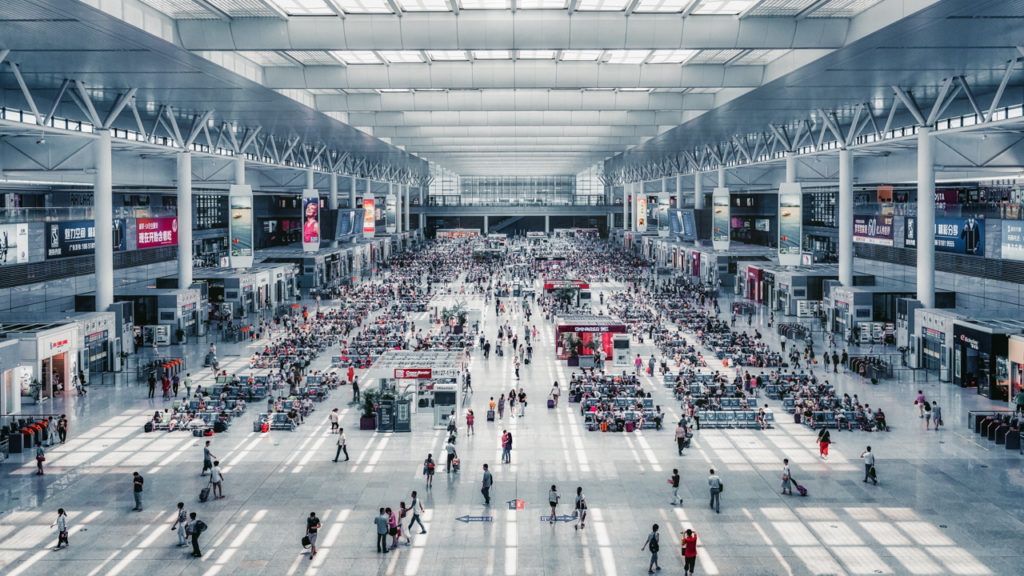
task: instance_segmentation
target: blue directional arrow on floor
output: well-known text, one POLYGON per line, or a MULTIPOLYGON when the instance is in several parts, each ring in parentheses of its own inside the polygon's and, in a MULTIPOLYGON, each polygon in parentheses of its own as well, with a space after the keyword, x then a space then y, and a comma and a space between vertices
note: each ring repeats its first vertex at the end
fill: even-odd
MULTIPOLYGON (((574 516, 562 514, 554 517, 554 521, 559 522, 572 522, 575 518, 574 516)), ((540 521, 548 522, 552 520, 552 517, 549 515, 540 516, 540 521)))
POLYGON ((492 516, 477 516, 465 515, 460 517, 456 518, 456 520, 464 523, 479 522, 492 522, 493 518, 492 516))

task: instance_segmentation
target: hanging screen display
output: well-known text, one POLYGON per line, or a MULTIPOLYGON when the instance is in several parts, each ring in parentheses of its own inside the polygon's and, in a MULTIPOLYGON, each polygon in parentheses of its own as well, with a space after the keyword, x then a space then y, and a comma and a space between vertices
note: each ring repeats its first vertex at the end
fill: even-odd
POLYGON ((320 249, 320 201, 318 192, 314 189, 305 189, 303 192, 303 200, 302 204, 303 216, 302 218, 303 250, 309 252, 314 252, 320 249))
POLYGON ((730 197, 728 188, 715 188, 712 197, 712 206, 713 212, 712 227, 712 237, 713 245, 716 250, 721 250, 728 249, 730 241, 730 197))
POLYGON ((801 209, 802 199, 800 184, 796 183, 785 183, 780 186, 779 201, 779 230, 778 245, 779 263, 783 265, 800 265, 802 222, 802 213, 801 209))
POLYGON ((365 198, 363 201, 363 207, 364 215, 362 223, 364 237, 370 238, 374 236, 376 224, 375 219, 375 200, 372 198, 365 198))
POLYGON ((247 185, 232 185, 229 194, 229 209, 230 265, 234 268, 247 268, 252 266, 253 260, 254 233, 253 226, 253 200, 251 187, 247 185))

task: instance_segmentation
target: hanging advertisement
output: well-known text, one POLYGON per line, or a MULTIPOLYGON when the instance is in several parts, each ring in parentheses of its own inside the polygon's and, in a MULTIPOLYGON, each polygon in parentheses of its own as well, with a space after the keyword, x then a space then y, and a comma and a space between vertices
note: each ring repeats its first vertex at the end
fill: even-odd
POLYGON ((393 194, 388 194, 385 199, 385 232, 388 234, 394 234, 397 230, 397 197, 393 194))
MULTIPOLYGON (((95 228, 93 220, 54 222, 47 224, 46 245, 46 259, 60 258, 93 254, 95 249, 95 228)), ((113 242, 113 251, 117 252, 125 250, 126 238, 125 227, 125 221, 121 219, 115 219, 112 224, 113 242)))
POLYGON ((167 217, 165 218, 139 218, 136 220, 137 236, 137 249, 143 249, 173 245, 177 245, 178 227, 178 222, 176 217, 167 217))
POLYGON ((889 246, 894 246, 893 229, 893 215, 855 215, 853 223, 853 242, 889 246))
POLYGON ((644 196, 638 196, 636 202, 636 218, 637 230, 640 234, 646 232, 647 224, 647 198, 644 196))
POLYGON ((376 223, 375 222, 375 199, 371 198, 365 198, 363 201, 363 207, 364 215, 362 223, 364 237, 371 238, 374 236, 376 223))
MULTIPOLYGON (((934 243, 936 250, 971 255, 984 255, 984 221, 970 217, 968 218, 936 218, 934 243)), ((904 233, 905 246, 909 248, 917 248, 917 217, 907 217, 904 233)))
POLYGON ((302 204, 303 214, 302 235, 303 250, 307 252, 315 252, 319 250, 320 246, 320 200, 318 191, 314 189, 303 189, 302 204))
POLYGON ((666 237, 669 235, 671 226, 669 216, 670 200, 670 196, 666 194, 658 196, 657 214, 658 230, 658 236, 666 237))
POLYGON ((28 248, 28 223, 19 223, 21 224, 4 225, 0 225, 0 266, 19 263, 25 263, 29 261, 28 248))
POLYGON ((717 187, 713 190, 712 199, 713 216, 712 225, 712 239, 714 250, 728 250, 730 242, 730 200, 729 189, 724 187, 717 187))
POLYGON ((349 210, 338 211, 336 219, 335 236, 335 240, 340 240, 348 237, 352 232, 352 223, 353 211, 349 210))
POLYGON ((779 228, 778 243, 779 264, 789 266, 795 266, 800 265, 802 239, 802 198, 801 185, 797 183, 782 183, 780 187, 778 199, 779 228))
POLYGON ((254 250, 253 209, 253 199, 251 185, 231 185, 229 193, 229 211, 230 265, 234 268, 248 268, 252 266, 254 250))
POLYGON ((1001 257, 1004 259, 1024 261, 1024 222, 1020 221, 1002 220, 1002 244, 1001 257))

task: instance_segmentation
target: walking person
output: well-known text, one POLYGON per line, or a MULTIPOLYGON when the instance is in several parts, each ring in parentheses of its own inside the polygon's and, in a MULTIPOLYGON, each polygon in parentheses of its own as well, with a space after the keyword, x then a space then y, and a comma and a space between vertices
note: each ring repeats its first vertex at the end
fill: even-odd
POLYGON ((682 545, 682 552, 684 559, 684 576, 693 576, 694 572, 697 553, 697 533, 691 529, 687 529, 683 532, 682 545))
POLYGON ((219 499, 224 498, 222 491, 223 476, 219 465, 220 461, 214 461, 210 477, 215 499, 219 499))
POLYGON ((413 525, 418 524, 420 528, 420 534, 426 534, 427 532, 421 520, 420 515, 421 513, 425 512, 421 502, 418 499, 417 491, 411 491, 411 500, 410 505, 407 509, 411 514, 411 519, 407 529, 411 532, 413 525))
POLYGON ((658 553, 660 549, 660 535, 658 534, 659 526, 658 524, 653 524, 651 533, 648 536, 641 548, 641 550, 647 549, 650 553, 650 560, 648 574, 653 574, 656 570, 660 571, 661 567, 658 563, 658 553))
POLYGON ((143 510, 142 499, 144 480, 142 476, 137 472, 133 472, 133 491, 135 506, 132 511, 140 512, 143 510))
POLYGON ((503 392, 499 398, 497 406, 499 420, 503 419, 504 410, 505 406, 505 396, 503 392))
POLYGON ((493 483, 493 479, 487 464, 483 464, 483 468, 482 487, 481 492, 485 499, 485 505, 490 505, 490 489, 493 483))
POLYGON ((426 486, 429 490, 432 486, 432 482, 435 470, 436 465, 432 457, 432 454, 428 454, 428 456, 424 462, 423 467, 423 472, 426 477, 426 486))
POLYGON ((68 421, 65 414, 61 414, 60 418, 58 421, 57 428, 60 444, 64 444, 66 440, 67 436, 68 428, 68 421))
POLYGON ((307 519, 305 535, 309 542, 310 546, 310 550, 309 559, 312 560, 315 556, 317 552, 316 544, 317 542, 318 531, 322 525, 315 512, 311 512, 307 519))
POLYGON ((829 454, 829 447, 831 442, 829 429, 823 428, 819 433, 817 438, 819 445, 819 454, 822 459, 827 459, 829 454))
POLYGON ((202 556, 199 546, 199 538, 202 532, 206 530, 207 526, 202 520, 198 520, 196 512, 191 512, 189 515, 190 521, 186 526, 186 531, 190 536, 193 549, 192 556, 197 558, 202 556))
POLYGON ((50 525, 50 529, 56 527, 58 534, 58 541, 56 546, 51 550, 58 551, 65 547, 69 546, 68 533, 68 519, 65 510, 62 508, 58 508, 57 517, 54 522, 50 525))
POLYGON ((207 440, 204 447, 204 461, 202 470, 200 475, 205 475, 208 470, 212 470, 213 466, 213 462, 216 457, 212 453, 211 448, 210 450, 211 441, 207 440))
POLYGON ((333 461, 338 463, 338 458, 343 451, 346 457, 344 461, 349 461, 349 455, 347 451, 347 438, 344 432, 344 428, 339 428, 336 455, 333 461))
POLYGON ((45 461, 45 450, 41 443, 36 445, 35 457, 37 465, 37 471, 36 475, 44 475, 43 464, 45 461))
POLYGON ((184 507, 184 502, 178 502, 176 519, 170 530, 173 531, 177 531, 178 541, 177 547, 182 547, 187 545, 188 541, 186 533, 186 525, 188 522, 188 515, 184 507))
POLYGON ((339 416, 338 409, 334 408, 329 414, 329 418, 331 425, 331 433, 333 434, 338 432, 339 428, 339 416))
POLYGON ((577 518, 577 522, 574 527, 574 529, 585 529, 585 522, 587 514, 587 503, 582 491, 582 487, 577 487, 574 508, 574 514, 577 518))
POLYGON ((183 382, 185 389, 185 398, 186 400, 191 397, 192 381, 191 376, 190 378, 190 373, 186 373, 186 377, 185 377, 183 382))
POLYGON ((788 457, 784 461, 784 466, 782 476, 781 493, 784 494, 792 495, 792 481, 788 457))
POLYGON ((877 485, 877 473, 875 467, 876 460, 874 454, 871 450, 871 446, 867 446, 865 451, 861 454, 861 458, 864 460, 865 474, 863 482, 866 483, 871 479, 874 485, 877 485))
POLYGON ((720 513, 720 494, 724 486, 720 479, 716 474, 714 469, 710 469, 710 474, 708 479, 708 483, 710 492, 710 502, 709 507, 715 509, 716 513, 720 513))
POLYGON ((155 374, 151 373, 148 379, 148 398, 154 398, 156 382, 155 374))
POLYGON ((681 456, 684 448, 687 434, 686 429, 684 425, 682 418, 677 425, 675 432, 675 437, 677 444, 678 454, 681 456))
POLYGON ((672 488, 672 496, 673 496, 671 504, 674 505, 682 505, 682 499, 678 497, 678 492, 680 481, 680 475, 678 469, 673 469, 672 475, 669 480, 669 482, 672 488))
POLYGON ((377 553, 387 553, 388 551, 387 543, 388 529, 388 517, 385 512, 385 508, 379 508, 379 514, 375 517, 374 522, 376 527, 377 539, 377 553))
POLYGON ((453 462, 457 456, 454 440, 453 438, 449 438, 448 442, 446 443, 445 448, 447 454, 446 459, 446 473, 451 473, 453 462))
POLYGON ((385 511, 388 519, 388 535, 392 537, 391 544, 391 549, 393 552, 397 550, 399 543, 400 532, 399 523, 391 507, 387 507, 385 511))
POLYGON ((939 431, 940 424, 942 424, 941 407, 933 399, 932 404, 931 414, 934 425, 935 431, 939 431))
POLYGON ((551 513, 549 524, 554 524, 556 517, 556 508, 558 503, 560 499, 560 495, 557 490, 555 485, 552 485, 549 494, 549 502, 551 513))
POLYGON ((474 426, 474 414, 472 409, 469 409, 466 414, 467 432, 467 436, 472 436, 474 431, 473 424, 474 426))
POLYGON ((925 407, 927 403, 925 396, 922 390, 917 390, 917 396, 914 402, 915 405, 918 406, 919 412, 919 417, 924 419, 925 415, 925 407))

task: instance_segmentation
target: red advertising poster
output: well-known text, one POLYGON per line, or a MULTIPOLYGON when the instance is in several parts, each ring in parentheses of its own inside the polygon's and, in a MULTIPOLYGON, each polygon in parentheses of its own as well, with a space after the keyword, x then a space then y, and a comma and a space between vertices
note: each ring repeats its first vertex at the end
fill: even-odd
POLYGON ((557 280, 545 279, 543 287, 545 291, 550 291, 563 288, 589 289, 589 283, 581 280, 557 280))
POLYGON ((363 200, 364 213, 363 232, 365 237, 372 237, 375 232, 375 200, 372 198, 367 198, 363 200))
POLYGON ((394 379, 432 379, 432 369, 426 368, 421 369, 394 369, 394 379))
POLYGON ((141 218, 137 219, 137 248, 142 249, 173 245, 177 244, 178 225, 176 217, 167 217, 165 218, 141 218))

